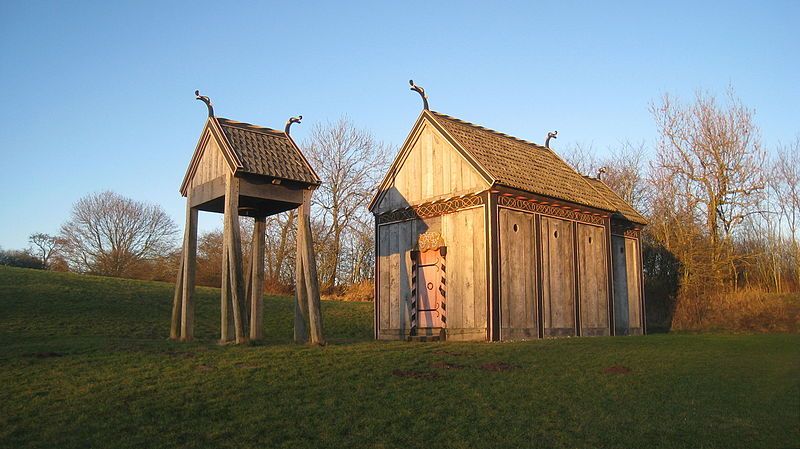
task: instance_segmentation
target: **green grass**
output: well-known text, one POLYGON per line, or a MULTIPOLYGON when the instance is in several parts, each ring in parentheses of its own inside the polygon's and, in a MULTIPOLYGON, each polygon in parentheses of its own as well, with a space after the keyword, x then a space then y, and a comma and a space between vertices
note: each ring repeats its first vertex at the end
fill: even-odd
POLYGON ((218 290, 199 288, 196 343, 182 344, 167 340, 172 288, 169 284, 92 277, 0 267, 0 447, 36 448, 309 447, 441 448, 450 447, 790 448, 800 446, 800 335, 656 335, 641 337, 583 338, 510 343, 413 343, 371 341, 371 304, 323 302, 326 335, 332 343, 325 348, 291 345, 292 299, 272 296, 265 301, 266 343, 252 346, 218 346, 218 290))

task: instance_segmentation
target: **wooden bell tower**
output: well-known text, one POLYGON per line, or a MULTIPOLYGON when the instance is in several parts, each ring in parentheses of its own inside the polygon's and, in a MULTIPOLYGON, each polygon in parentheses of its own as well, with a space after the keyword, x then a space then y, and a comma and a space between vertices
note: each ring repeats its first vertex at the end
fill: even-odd
POLYGON ((295 341, 324 344, 318 280, 310 221, 310 206, 313 190, 320 186, 320 180, 290 135, 291 124, 300 122, 302 116, 289 118, 283 132, 215 116, 210 99, 196 91, 196 97, 208 107, 208 117, 180 189, 181 194, 187 199, 185 232, 173 303, 170 339, 190 342, 193 338, 195 304, 194 299, 197 245, 197 229, 198 211, 224 213, 221 301, 221 343, 242 343, 263 338, 263 296, 266 217, 293 209, 298 209, 297 237, 295 327, 295 341), (241 216, 254 219, 251 259, 243 261, 239 221, 241 216))

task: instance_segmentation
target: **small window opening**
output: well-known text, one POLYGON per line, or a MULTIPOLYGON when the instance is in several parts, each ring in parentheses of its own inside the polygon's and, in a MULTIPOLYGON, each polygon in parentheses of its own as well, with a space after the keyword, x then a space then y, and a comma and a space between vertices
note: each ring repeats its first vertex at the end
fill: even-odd
POLYGON ((620 247, 620 253, 624 253, 624 247, 620 247))
POLYGON ((517 224, 514 224, 513 226, 513 230, 514 232, 518 232, 518 228, 519 229, 517 224))
POLYGON ((593 243, 592 242, 592 237, 589 237, 588 240, 589 244, 593 243))
POLYGON ((554 231, 554 237, 557 238, 558 238, 558 230, 554 231))

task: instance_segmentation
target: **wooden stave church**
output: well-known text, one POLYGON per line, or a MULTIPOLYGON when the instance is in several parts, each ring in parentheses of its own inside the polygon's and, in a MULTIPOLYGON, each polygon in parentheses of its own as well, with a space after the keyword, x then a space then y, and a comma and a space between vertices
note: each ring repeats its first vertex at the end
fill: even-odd
POLYGON ((642 334, 646 332, 640 234, 646 220, 599 179, 582 176, 549 148, 429 110, 426 104, 368 207, 375 217, 376 252, 374 335, 377 339, 515 340, 565 336, 642 334), (436 284, 440 303, 436 312, 420 312, 421 291, 428 290, 419 282, 421 250, 428 252, 431 239, 439 240, 442 279, 436 284), (438 327, 421 327, 418 314, 439 314, 438 327))

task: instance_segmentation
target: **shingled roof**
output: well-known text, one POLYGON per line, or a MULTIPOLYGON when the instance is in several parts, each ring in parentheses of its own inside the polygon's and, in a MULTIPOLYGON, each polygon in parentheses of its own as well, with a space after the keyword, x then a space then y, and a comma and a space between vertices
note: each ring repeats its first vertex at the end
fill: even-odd
POLYGON ((430 111, 433 119, 466 151, 484 168, 497 184, 604 210, 616 211, 615 205, 596 189, 580 174, 550 149, 533 143, 440 113, 430 111))
POLYGON ((224 118, 216 117, 215 119, 220 126, 230 147, 235 153, 239 166, 235 171, 310 184, 319 184, 320 180, 300 151, 289 136, 284 132, 224 118))
POLYGON ((605 196, 610 203, 615 206, 615 211, 628 221, 645 225, 648 221, 629 204, 623 199, 606 184, 601 180, 594 178, 584 176, 592 185, 597 190, 605 196))

